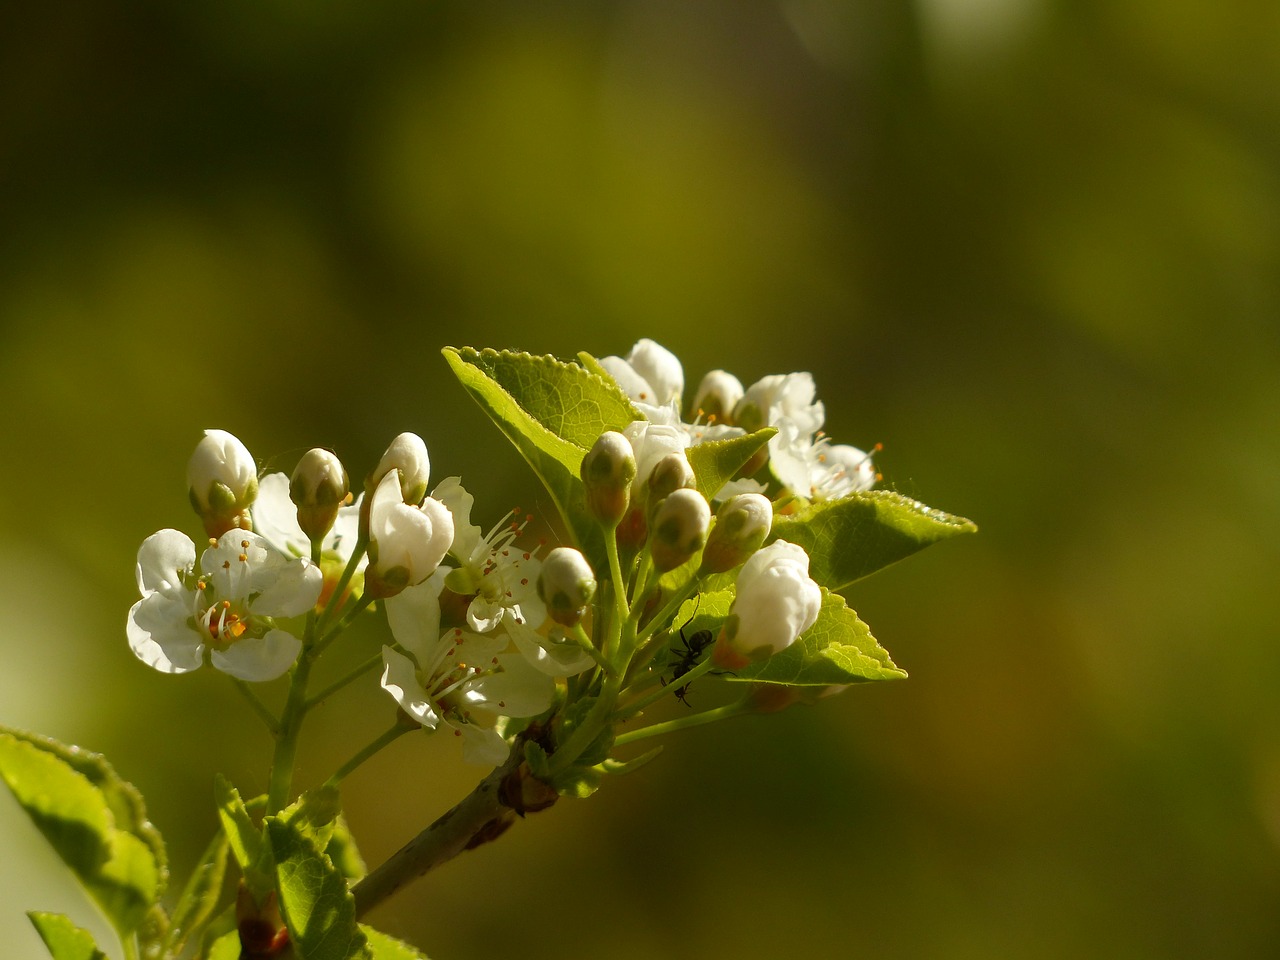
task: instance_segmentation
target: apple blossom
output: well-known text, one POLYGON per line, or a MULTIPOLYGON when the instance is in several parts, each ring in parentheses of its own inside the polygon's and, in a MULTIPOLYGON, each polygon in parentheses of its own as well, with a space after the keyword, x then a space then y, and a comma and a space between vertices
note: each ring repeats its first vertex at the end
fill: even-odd
POLYGON ((732 424, 734 409, 745 393, 743 386, 737 377, 723 370, 717 369, 705 374, 695 394, 693 408, 695 420, 704 417, 710 422, 719 422, 732 424))
POLYGON ((186 673, 202 665, 207 650, 215 667, 242 680, 269 681, 289 670, 302 646, 297 636, 275 626, 274 619, 299 615, 314 607, 324 581, 319 568, 304 558, 286 558, 255 533, 231 529, 201 554, 197 577, 195 544, 177 530, 162 530, 146 539, 139 550, 136 574, 142 598, 131 607, 126 628, 130 647, 139 659, 163 673, 186 673))
POLYGON ((808 576, 809 557, 801 547, 783 540, 777 540, 755 553, 746 561, 738 575, 735 596, 713 655, 716 665, 729 669, 736 669, 785 649, 816 622, 822 602, 821 588, 808 576))
POLYGON ((507 744, 495 730, 474 720, 472 710, 507 716, 532 716, 548 709, 555 694, 555 683, 550 675, 533 667, 521 653, 507 653, 508 637, 503 633, 480 634, 455 628, 441 633, 439 599, 445 578, 441 570, 424 582, 407 588, 386 602, 388 622, 404 654, 384 645, 383 652, 384 669, 381 684, 407 715, 430 731, 446 727, 464 741, 464 760, 496 766, 507 758, 507 744))
POLYGON ((469 521, 474 499, 462 486, 459 478, 450 477, 437 486, 432 498, 443 503, 452 515, 454 525, 453 542, 448 552, 460 563, 459 567, 450 571, 445 582, 450 590, 470 599, 466 613, 468 626, 479 633, 488 632, 507 619, 526 622, 537 629, 546 618, 546 609, 538 595, 536 584, 541 563, 528 552, 515 546, 514 541, 523 530, 527 520, 513 520, 515 511, 510 512, 485 534, 469 521))

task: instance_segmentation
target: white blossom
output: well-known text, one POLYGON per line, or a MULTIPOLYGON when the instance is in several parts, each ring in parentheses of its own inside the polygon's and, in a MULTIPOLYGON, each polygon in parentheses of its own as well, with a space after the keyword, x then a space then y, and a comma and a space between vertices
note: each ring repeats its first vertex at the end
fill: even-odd
POLYGON ((406 586, 420 583, 434 572, 448 551, 454 537, 454 520, 448 508, 436 499, 428 497, 418 506, 406 503, 402 496, 401 479, 395 470, 388 470, 374 492, 370 506, 368 561, 365 573, 367 590, 372 590, 377 597, 387 597, 406 586))
POLYGON ((523 654, 507 652, 508 638, 503 632, 481 634, 455 628, 441 633, 439 599, 446 572, 443 568, 425 582, 407 588, 384 603, 392 632, 405 654, 384 645, 382 685, 405 713, 429 730, 448 729, 463 741, 464 759, 479 764, 498 765, 507 758, 507 744, 488 722, 480 723, 472 712, 517 717, 534 716, 549 708, 556 688, 551 676, 533 667, 523 654))
POLYGON ((809 558, 803 548, 782 540, 778 540, 758 551, 747 560, 738 574, 735 597, 714 654, 717 664, 728 669, 735 669, 778 652, 789 646, 816 622, 822 602, 821 588, 808 576, 809 558))
POLYGON ((201 667, 207 650, 214 667, 245 681, 270 681, 290 668, 302 646, 297 636, 276 626, 274 620, 298 615, 314 607, 324 582, 319 569, 306 558, 286 558, 257 534, 231 529, 201 554, 197 576, 195 544, 177 530, 162 530, 147 539, 139 550, 136 573, 141 598, 129 611, 127 633, 130 646, 138 659, 164 673, 184 673, 201 667))
POLYGON ((449 552, 460 566, 449 574, 448 585, 455 592, 467 596, 474 595, 468 607, 467 622, 471 629, 481 633, 492 630, 507 619, 525 622, 537 629, 546 618, 546 609, 536 590, 541 564, 531 553, 515 545, 515 541, 524 528, 528 518, 518 518, 512 510, 486 533, 469 521, 474 499, 463 487, 459 478, 451 477, 440 483, 433 492, 433 497, 443 502, 454 518, 454 536, 449 552))

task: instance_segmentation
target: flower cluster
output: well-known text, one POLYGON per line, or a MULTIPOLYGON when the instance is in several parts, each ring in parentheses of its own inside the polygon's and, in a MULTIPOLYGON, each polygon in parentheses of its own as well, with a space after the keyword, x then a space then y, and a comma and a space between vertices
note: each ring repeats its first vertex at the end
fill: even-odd
MULTIPOLYGON (((650 339, 640 339, 625 358, 610 355, 599 362, 651 424, 667 426, 684 436, 684 446, 741 435, 768 426, 778 430, 769 443, 769 465, 774 478, 795 495, 814 500, 832 500, 872 488, 879 478, 871 458, 878 445, 868 453, 854 446, 832 443, 822 430, 826 412, 821 401, 815 400, 816 388, 811 374, 803 372, 765 376, 745 389, 736 376, 716 368, 703 377, 687 412, 683 408, 684 372, 678 357, 650 339)), ((720 500, 732 494, 759 490, 750 479, 729 483, 715 498, 720 500)))

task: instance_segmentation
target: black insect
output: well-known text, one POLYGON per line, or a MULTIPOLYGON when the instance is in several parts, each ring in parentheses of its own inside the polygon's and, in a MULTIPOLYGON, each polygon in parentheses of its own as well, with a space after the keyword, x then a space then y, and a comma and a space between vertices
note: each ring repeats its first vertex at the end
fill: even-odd
MULTIPOLYGON (((677 658, 672 669, 671 681, 661 678, 663 686, 676 681, 695 667, 699 662, 703 653, 713 642, 713 633, 709 630, 701 630, 686 638, 682 626, 679 633, 681 646, 673 646, 671 651, 677 658)), ((685 684, 674 690, 675 697, 686 706, 691 706, 686 697, 689 684, 685 684)))

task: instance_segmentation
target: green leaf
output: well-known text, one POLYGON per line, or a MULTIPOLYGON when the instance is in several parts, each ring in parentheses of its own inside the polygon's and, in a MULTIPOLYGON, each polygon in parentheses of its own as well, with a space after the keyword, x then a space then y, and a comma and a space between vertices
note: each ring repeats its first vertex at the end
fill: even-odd
POLYGON ((27 914, 49 951, 54 960, 107 960, 107 955, 97 948, 92 936, 85 930, 73 924, 66 916, 60 914, 33 912, 27 914))
POLYGON ((264 842, 262 832, 251 818, 236 788, 220 774, 215 774, 215 803, 229 847, 239 866, 245 882, 257 903, 261 904, 274 887, 271 877, 272 868, 269 849, 264 842))
POLYGON ((602 530, 587 511, 579 475, 582 459, 602 432, 623 429, 628 423, 642 418, 612 380, 573 363, 520 353, 447 348, 442 353, 462 385, 521 453, 552 496, 570 537, 596 570, 606 565, 602 530))
POLYGON ((838 590, 857 580, 908 556, 935 542, 959 535, 976 532, 977 527, 969 520, 939 511, 891 491, 878 490, 852 494, 842 499, 805 504, 794 514, 775 517, 768 542, 780 539, 802 546, 810 556, 810 577, 829 590, 838 590))
POLYGON ((868 628, 847 605, 843 597, 824 589, 821 609, 816 623, 790 646, 759 663, 746 667, 734 674, 726 674, 724 679, 798 686, 823 686, 906 678, 906 673, 897 667, 871 634, 868 628))
POLYGON ((372 953, 373 960, 428 960, 425 954, 421 953, 411 946, 378 931, 366 925, 361 924, 360 929, 366 937, 372 953))
POLYGON ((696 479, 698 491, 709 500, 718 492, 725 483, 734 478, 738 472, 777 432, 775 428, 768 427, 747 435, 723 440, 706 441, 687 448, 686 453, 696 479))
POLYGON ((146 818, 145 807, 137 789, 120 778, 103 757, 50 739, 0 727, 0 774, 16 799, 102 910, 122 940, 134 935, 162 894, 168 876, 162 838, 146 818))
POLYGON ((344 818, 340 816, 334 821, 332 834, 325 851, 336 867, 349 882, 363 878, 368 872, 367 867, 357 847, 355 840, 348 827, 344 818))
POLYGON ((603 771, 589 766, 573 766, 552 777, 548 784, 561 796, 584 800, 598 790, 604 776, 603 771))
POLYGON ((199 936, 214 915, 221 897, 228 862, 229 842, 221 828, 207 847, 187 883, 173 913, 162 953, 166 956, 177 956, 188 939, 199 936))
POLYGON ((266 822, 266 834, 275 862, 280 911, 298 956, 311 960, 373 960, 365 937, 356 922, 354 901, 340 872, 298 823, 271 816, 266 822))
POLYGON ((241 954, 241 944, 238 930, 232 930, 218 938, 203 954, 204 960, 240 960, 241 954))
POLYGON ((339 790, 336 785, 323 785, 303 793, 298 799, 279 814, 279 819, 294 825, 320 849, 326 848, 333 834, 335 822, 341 813, 339 790))

